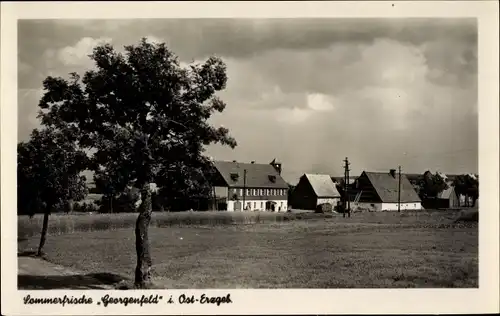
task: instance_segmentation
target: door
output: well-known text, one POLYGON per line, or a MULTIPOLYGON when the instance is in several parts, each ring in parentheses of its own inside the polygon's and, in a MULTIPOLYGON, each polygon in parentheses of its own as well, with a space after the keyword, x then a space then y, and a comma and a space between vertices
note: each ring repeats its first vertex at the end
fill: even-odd
POLYGON ((241 211, 242 205, 243 204, 239 201, 236 201, 234 204, 234 210, 237 211, 241 211))

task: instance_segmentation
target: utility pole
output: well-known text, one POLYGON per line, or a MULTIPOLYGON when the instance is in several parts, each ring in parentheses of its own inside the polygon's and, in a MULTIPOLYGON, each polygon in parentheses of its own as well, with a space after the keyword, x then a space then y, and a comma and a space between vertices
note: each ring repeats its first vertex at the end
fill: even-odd
POLYGON ((401 210, 400 207, 401 200, 400 202, 401 198, 401 166, 399 166, 398 189, 398 212, 402 211, 401 210))
POLYGON ((246 206, 246 200, 245 202, 246 198, 246 177, 247 171, 248 170, 244 169, 243 186, 243 201, 242 210, 245 210, 246 206))
POLYGON ((345 209, 344 210, 343 217, 345 217, 345 212, 347 211, 349 217, 351 216, 350 213, 350 199, 348 190, 349 174, 349 167, 350 163, 348 162, 348 158, 346 157, 344 161, 345 162, 344 169, 344 200, 345 198, 344 204, 344 208, 347 204, 347 209, 345 209))

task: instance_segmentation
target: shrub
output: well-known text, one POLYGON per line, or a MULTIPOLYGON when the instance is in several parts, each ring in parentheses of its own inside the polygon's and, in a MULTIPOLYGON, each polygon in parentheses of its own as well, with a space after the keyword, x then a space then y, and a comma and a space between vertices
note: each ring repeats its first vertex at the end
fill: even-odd
POLYGON ((321 203, 323 204, 319 204, 316 208, 316 213, 319 213, 332 212, 332 205, 328 203, 321 203))

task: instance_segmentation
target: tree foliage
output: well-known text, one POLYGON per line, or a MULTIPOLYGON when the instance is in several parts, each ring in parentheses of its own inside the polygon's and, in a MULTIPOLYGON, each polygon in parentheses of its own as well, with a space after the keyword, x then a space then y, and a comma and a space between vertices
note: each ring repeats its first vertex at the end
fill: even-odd
POLYGON ((51 129, 35 129, 32 133, 29 141, 19 143, 17 149, 18 153, 17 170, 18 210, 21 214, 32 215, 39 212, 52 211, 54 206, 67 204, 71 200, 78 201, 84 199, 86 192, 85 177, 80 175, 81 171, 85 169, 86 163, 86 154, 76 148, 74 143, 63 134, 51 129))
POLYGON ((437 198, 439 194, 448 188, 448 184, 446 182, 438 173, 432 174, 430 171, 425 172, 423 177, 420 181, 419 186, 419 194, 422 199, 437 198))
POLYGON ((469 174, 463 174, 456 177, 454 181, 455 191, 458 195, 462 195, 466 197, 466 206, 469 206, 468 203, 469 198, 472 198, 472 206, 474 206, 479 196, 479 182, 477 177, 469 174))
POLYGON ((43 83, 47 91, 40 102, 40 107, 47 110, 43 117, 43 124, 57 126, 60 121, 76 124, 81 131, 79 140, 81 146, 96 149, 91 161, 91 169, 98 173, 104 170, 113 177, 113 181, 120 189, 131 183, 142 184, 153 181, 159 183, 182 179, 190 182, 192 177, 178 177, 178 174, 194 174, 204 162, 204 145, 219 143, 233 147, 237 144, 224 127, 214 128, 207 121, 214 112, 222 112, 226 105, 214 93, 225 88, 226 83, 225 64, 219 58, 211 57, 202 65, 192 65, 186 69, 181 67, 176 56, 163 44, 150 44, 143 38, 138 46, 125 46, 125 54, 118 53, 108 44, 96 47, 90 57, 95 61, 97 69, 86 72, 82 79, 76 74, 72 74, 71 80, 49 77, 43 83))

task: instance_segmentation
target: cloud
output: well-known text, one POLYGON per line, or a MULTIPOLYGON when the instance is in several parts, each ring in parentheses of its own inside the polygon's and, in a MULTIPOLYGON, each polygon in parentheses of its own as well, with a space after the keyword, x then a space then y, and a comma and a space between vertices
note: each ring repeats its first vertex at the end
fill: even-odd
POLYGON ((182 67, 193 61, 200 62, 213 54, 222 57, 227 66, 228 81, 226 90, 218 94, 228 105, 225 111, 210 119, 214 124, 227 126, 240 145, 234 150, 218 146, 209 147, 209 153, 217 159, 266 161, 276 157, 284 163, 285 176, 290 180, 304 172, 342 173, 341 162, 347 155, 352 161, 353 174, 363 169, 382 170, 401 164, 415 173, 436 165, 444 172, 477 171, 477 150, 458 156, 452 161, 447 153, 464 148, 477 148, 477 27, 475 19, 279 19, 267 20, 233 19, 165 19, 161 20, 79 21, 67 24, 63 21, 20 22, 20 69, 19 84, 21 88, 40 89, 41 79, 50 74, 66 75, 71 71, 80 72, 90 66, 85 56, 99 40, 110 39, 117 49, 136 43, 145 35, 152 41, 164 41, 179 56, 182 67))
POLYGON ((330 111, 334 109, 334 107, 331 100, 332 98, 328 96, 322 94, 318 94, 317 93, 313 94, 308 94, 307 99, 307 105, 311 110, 318 111, 330 111))
POLYGON ((299 123, 305 122, 312 114, 313 113, 311 110, 298 108, 286 109, 281 108, 281 109, 276 110, 276 118, 278 122, 294 124, 299 123))
POLYGON ((148 35, 147 37, 146 35, 146 42, 155 44, 164 43, 165 41, 165 40, 152 35, 148 35))
POLYGON ((101 45, 105 43, 111 43, 113 39, 107 38, 98 38, 96 39, 88 37, 84 37, 78 41, 75 45, 71 46, 67 46, 57 51, 49 50, 47 52, 47 58, 56 58, 65 66, 84 66, 93 67, 93 61, 88 57, 96 46, 101 45))
POLYGON ((44 92, 40 89, 18 89, 18 120, 19 120, 17 136, 19 141, 23 141, 28 140, 32 130, 39 126, 39 120, 37 119, 38 109, 38 103, 44 92))

